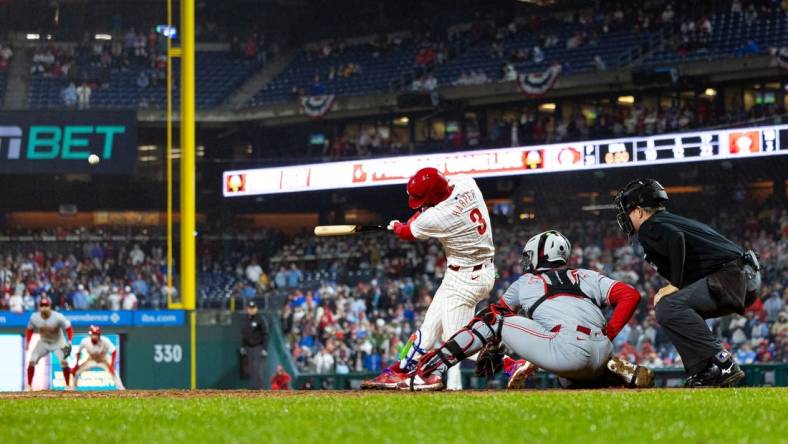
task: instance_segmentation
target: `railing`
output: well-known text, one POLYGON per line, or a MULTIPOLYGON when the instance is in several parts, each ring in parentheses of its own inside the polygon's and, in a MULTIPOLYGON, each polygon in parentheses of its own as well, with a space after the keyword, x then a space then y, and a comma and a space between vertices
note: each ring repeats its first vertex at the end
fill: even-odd
MULTIPOLYGON (((316 374, 310 373, 297 376, 293 385, 294 389, 302 389, 309 385, 314 389, 331 389, 335 390, 352 389, 358 389, 363 380, 373 378, 378 375, 374 373, 324 374, 316 374)), ((788 363, 776 363, 774 364, 750 364, 741 366, 747 375, 741 386, 769 386, 784 387, 788 386, 788 363)), ((680 366, 654 369, 656 377, 655 382, 655 387, 682 387, 685 379, 684 370, 680 366)), ((462 369, 463 387, 473 389, 484 389, 505 388, 506 382, 503 376, 499 375, 495 378, 486 380, 474 376, 472 369, 462 369)), ((539 389, 560 388, 556 376, 539 370, 525 383, 528 388, 539 389)))

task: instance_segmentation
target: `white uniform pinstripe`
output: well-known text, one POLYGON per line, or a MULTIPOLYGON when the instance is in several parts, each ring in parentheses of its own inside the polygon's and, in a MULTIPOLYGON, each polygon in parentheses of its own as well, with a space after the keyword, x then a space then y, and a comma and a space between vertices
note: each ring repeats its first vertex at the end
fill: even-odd
MULTIPOLYGON (((410 225, 413 236, 420 240, 435 238, 443 245, 448 268, 420 327, 422 348, 430 350, 439 339, 444 342, 455 332, 466 325, 472 318, 477 304, 488 297, 494 285, 495 275, 493 260, 495 250, 488 211, 481 192, 474 180, 466 176, 453 176, 448 182, 454 188, 449 198, 438 204, 423 211, 410 225), (477 265, 482 267, 474 270, 477 265)), ((449 371, 447 386, 449 390, 462 388, 458 365, 449 371)))

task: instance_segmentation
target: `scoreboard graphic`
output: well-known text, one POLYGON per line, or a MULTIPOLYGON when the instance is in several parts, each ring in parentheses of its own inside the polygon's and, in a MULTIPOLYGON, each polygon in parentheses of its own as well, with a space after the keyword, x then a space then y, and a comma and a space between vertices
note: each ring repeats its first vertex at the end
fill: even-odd
POLYGON ((769 126, 655 135, 651 136, 509 148, 383 158, 280 167, 227 171, 223 173, 223 196, 230 197, 402 184, 417 170, 424 167, 435 167, 447 175, 466 174, 475 177, 496 177, 579 170, 588 170, 618 167, 654 165, 788 154, 788 125, 769 126))

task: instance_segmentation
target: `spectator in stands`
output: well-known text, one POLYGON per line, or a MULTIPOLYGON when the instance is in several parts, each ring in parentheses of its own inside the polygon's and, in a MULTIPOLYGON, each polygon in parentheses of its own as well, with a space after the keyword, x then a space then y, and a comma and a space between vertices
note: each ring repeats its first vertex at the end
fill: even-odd
POLYGON ((136 80, 136 84, 139 89, 144 89, 148 87, 150 83, 150 81, 145 71, 140 71, 139 75, 138 75, 136 80))
POLYGON ((245 273, 246 278, 253 284, 258 284, 263 274, 263 269, 258 263, 256 258, 252 258, 249 264, 246 266, 245 273))
POLYGON ((118 311, 121 309, 121 305, 123 300, 123 298, 118 290, 118 287, 113 285, 111 291, 107 297, 107 301, 109 305, 109 309, 114 311, 118 311))
POLYGON ((129 258, 130 262, 133 266, 138 266, 142 264, 145 260, 145 254, 140 247, 139 244, 134 244, 133 248, 129 254, 129 258))
POLYGON ((750 3, 747 9, 744 14, 744 20, 747 26, 752 26, 754 22, 758 19, 758 13, 754 3, 750 3))
POLYGON ((84 310, 88 308, 88 296, 86 292, 83 284, 79 284, 76 291, 72 294, 72 305, 75 310, 84 310))
POLYGON ((277 365, 275 373, 270 382, 271 390, 289 390, 291 389, 290 385, 292 378, 284 369, 282 365, 277 365))
POLYGON ((254 37, 250 35, 244 43, 243 50, 244 56, 247 60, 251 60, 256 59, 257 55, 258 48, 257 47, 257 43, 254 37))
POLYGON ((517 72, 514 67, 513 63, 504 63, 501 69, 501 81, 513 81, 517 79, 517 72))
POLYGON ((763 305, 766 316, 766 322, 773 323, 777 321, 778 317, 782 312, 785 307, 785 304, 780 294, 777 290, 773 290, 775 291, 770 291, 764 299, 763 305))
POLYGON ((13 52, 12 48, 8 45, 0 44, 0 71, 7 69, 10 63, 10 61, 13 56, 13 52))
POLYGON ((22 313, 24 310, 23 300, 22 296, 18 293, 14 293, 8 298, 7 307, 9 311, 17 313, 22 313))
POLYGON ((469 79, 467 74, 465 70, 462 70, 458 78, 454 81, 452 83, 453 86, 464 86, 469 84, 469 79))
POLYGON ((289 288, 293 288, 297 287, 299 283, 303 280, 303 273, 298 268, 295 263, 291 263, 289 271, 288 270, 286 278, 287 280, 287 285, 289 288))
POLYGON ((756 54, 760 53, 760 48, 758 44, 753 40, 751 39, 746 42, 740 47, 735 50, 735 55, 738 57, 742 57, 751 54, 756 54))
POLYGON ((62 90, 61 95, 63 102, 66 107, 72 108, 76 106, 77 102, 77 89, 74 82, 70 82, 68 86, 62 90))
POLYGON ((122 310, 136 310, 138 305, 138 299, 136 295, 132 290, 130 286, 124 286, 124 293, 122 296, 122 310))
POLYGON ((81 86, 76 89, 77 97, 78 109, 83 110, 90 109, 90 100, 92 91, 89 85, 84 81, 81 86))
POLYGON ((603 59, 599 55, 595 55, 593 59, 593 63, 596 70, 599 71, 605 71, 607 68, 606 64, 603 59))
POLYGON ((532 62, 536 64, 543 62, 545 57, 543 52, 541 48, 537 45, 532 48, 531 53, 532 62))
POLYGON ((311 96, 325 95, 325 88, 320 81, 320 76, 316 73, 313 78, 313 82, 310 86, 309 91, 311 96))

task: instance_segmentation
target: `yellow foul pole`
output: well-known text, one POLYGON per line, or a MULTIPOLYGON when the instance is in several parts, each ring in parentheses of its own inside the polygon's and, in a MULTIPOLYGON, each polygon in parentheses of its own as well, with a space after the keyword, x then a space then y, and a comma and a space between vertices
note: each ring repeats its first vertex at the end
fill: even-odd
POLYGON ((184 309, 188 311, 190 327, 190 387, 196 390, 196 321, 195 312, 196 292, 195 223, 196 203, 195 164, 195 40, 194 32, 195 14, 195 0, 181 0, 181 25, 180 36, 181 47, 180 142, 181 148, 180 173, 180 239, 181 243, 180 262, 182 301, 184 309))

